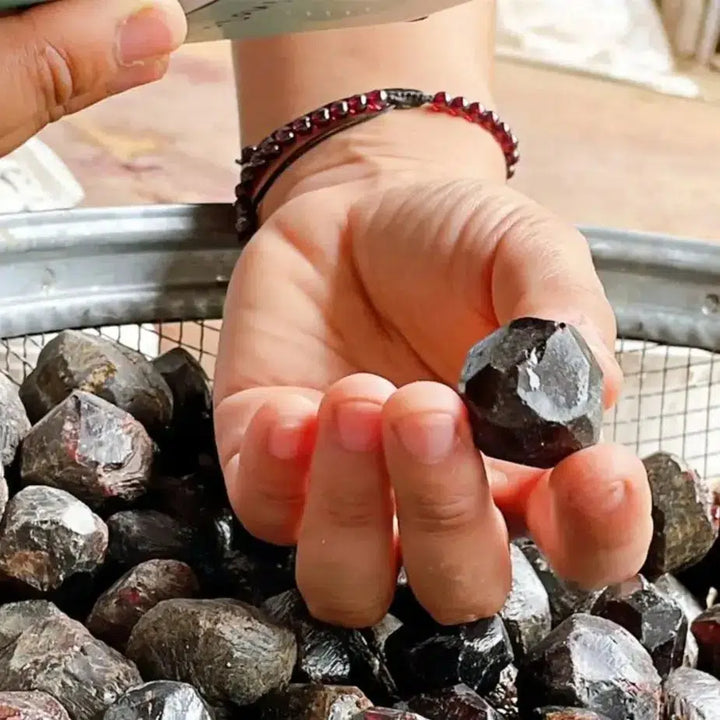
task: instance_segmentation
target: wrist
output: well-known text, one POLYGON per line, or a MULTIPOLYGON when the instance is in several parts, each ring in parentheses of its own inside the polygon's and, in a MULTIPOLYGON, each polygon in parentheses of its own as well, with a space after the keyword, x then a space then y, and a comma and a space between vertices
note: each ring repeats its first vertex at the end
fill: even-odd
MULTIPOLYGON (((473 179, 495 184, 504 183, 506 175, 505 159, 499 144, 488 131, 461 118, 434 112, 425 107, 409 110, 395 110, 329 137, 301 157, 283 172, 274 183, 261 207, 261 217, 265 218, 281 205, 298 195, 333 186, 356 186, 358 192, 426 179, 473 179)), ((491 106, 485 94, 484 102, 491 106)))

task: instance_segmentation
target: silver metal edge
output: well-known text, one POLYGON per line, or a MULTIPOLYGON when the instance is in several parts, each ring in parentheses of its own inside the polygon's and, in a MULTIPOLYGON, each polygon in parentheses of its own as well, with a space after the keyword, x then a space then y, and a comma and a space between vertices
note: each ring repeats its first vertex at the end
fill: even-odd
MULTIPOLYGON (((242 249, 234 233, 234 213, 230 204, 158 205, 97 208, 0 216, 0 339, 77 327, 221 318, 224 298, 231 272, 242 249)), ((720 351, 720 243, 613 229, 582 226, 605 290, 617 316, 619 336, 720 351)))

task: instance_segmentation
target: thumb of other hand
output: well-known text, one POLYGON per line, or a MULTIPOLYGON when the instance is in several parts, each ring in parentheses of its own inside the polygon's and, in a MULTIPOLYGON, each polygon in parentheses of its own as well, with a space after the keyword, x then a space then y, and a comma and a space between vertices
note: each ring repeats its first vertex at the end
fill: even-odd
POLYGON ((0 93, 2 109, 0 116, 0 156, 9 152, 50 123, 122 91, 160 79, 166 71, 168 55, 183 43, 187 29, 186 18, 177 0, 59 0, 0 18, 0 93))

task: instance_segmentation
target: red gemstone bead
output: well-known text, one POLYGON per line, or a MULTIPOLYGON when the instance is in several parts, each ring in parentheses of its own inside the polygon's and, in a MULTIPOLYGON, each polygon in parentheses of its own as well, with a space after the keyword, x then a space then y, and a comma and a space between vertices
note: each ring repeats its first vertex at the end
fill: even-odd
POLYGON ((480 114, 477 121, 483 128, 488 129, 492 128, 492 120, 494 113, 491 111, 484 109, 480 114))
POLYGON ((331 117, 330 112, 327 108, 323 107, 313 112, 310 116, 311 121, 314 126, 321 126, 325 125, 330 121, 331 117))
POLYGON ((333 119, 341 119, 346 117, 349 113, 349 104, 345 101, 337 101, 339 102, 332 103, 329 108, 330 114, 333 119))
POLYGON ((501 147, 503 151, 506 155, 512 152, 514 145, 511 138, 507 136, 501 136, 500 140, 499 140, 501 147))
POLYGON ((368 109, 375 111, 383 110, 387 105, 387 93, 383 90, 376 90, 367 94, 368 109))
POLYGON ((273 135, 274 140, 278 143, 282 145, 287 145, 292 144, 295 140, 295 134, 292 129, 288 126, 284 126, 275 132, 273 135))
POLYGON ((296 119, 290 126, 293 132, 297 135, 303 135, 310 134, 313 128, 311 120, 308 116, 304 116, 304 117, 296 119))
POLYGON ((434 95, 432 101, 432 105, 433 109, 437 110, 441 110, 447 108, 450 102, 450 96, 445 92, 439 92, 434 95))
POLYGON ((449 107, 453 115, 460 115, 464 114, 467 108, 467 104, 465 98, 461 96, 452 99, 450 103, 449 107))
POLYGON ((273 140, 267 140, 262 142, 258 149, 258 154, 256 157, 261 161, 274 159, 278 157, 282 154, 282 147, 273 140))
POLYGON ((364 112, 368 106, 368 98, 363 94, 351 97, 348 101, 347 100, 350 113, 353 114, 364 112))
POLYGON ((466 112, 468 119, 474 122, 479 122, 479 121, 484 110, 483 106, 477 102, 473 102, 467 108, 466 112))

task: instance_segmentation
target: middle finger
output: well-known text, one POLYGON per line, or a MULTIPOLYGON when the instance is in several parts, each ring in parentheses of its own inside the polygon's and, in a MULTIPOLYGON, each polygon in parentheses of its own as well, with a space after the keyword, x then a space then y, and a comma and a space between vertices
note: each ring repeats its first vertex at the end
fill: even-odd
POLYGON ((299 534, 296 567, 298 586, 312 614, 318 619, 343 626, 360 627, 372 625, 383 617, 391 603, 397 575, 393 522, 393 501, 382 453, 381 420, 382 405, 395 389, 391 383, 377 376, 358 373, 340 380, 328 390, 318 412, 317 438, 310 469, 309 487, 299 534))
POLYGON ((417 599, 439 623, 454 624, 490 616, 501 608, 510 589, 511 575, 507 528, 500 512, 494 504, 481 455, 473 445, 465 408, 460 398, 451 388, 436 382, 416 382, 401 388, 387 401, 383 409, 383 434, 386 459, 395 496, 403 559, 409 582, 417 599))

